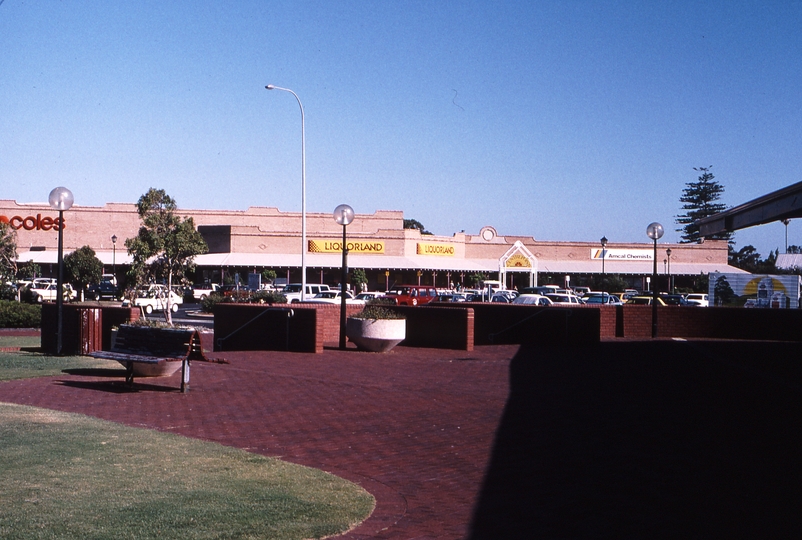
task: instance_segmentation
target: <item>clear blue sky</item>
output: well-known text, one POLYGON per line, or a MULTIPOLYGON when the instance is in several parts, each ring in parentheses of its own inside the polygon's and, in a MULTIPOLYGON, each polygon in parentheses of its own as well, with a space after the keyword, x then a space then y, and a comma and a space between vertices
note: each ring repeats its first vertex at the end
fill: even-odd
MULTIPOLYGON (((802 180, 802 31, 802 4, 797 1, 712 2, 452 1, 239 1, 2 1, 0 5, 0 198, 29 202, 45 201, 53 186, 68 186, 81 206, 135 201, 150 187, 164 188, 183 208, 244 209, 250 206, 274 206, 284 211, 300 211, 300 111, 290 93, 264 90, 266 83, 291 88, 301 97, 306 115, 307 203, 309 212, 329 212, 342 202, 365 214, 380 209, 402 210, 437 234, 476 233, 489 224, 502 234, 534 236, 537 240, 622 241, 648 242, 646 226, 656 220, 668 230, 663 241, 679 241, 676 222, 683 188, 699 176, 694 167, 709 166, 726 191, 722 201, 730 207, 802 180)), ((784 249, 784 225, 773 224, 736 233, 737 248, 752 243, 764 257, 774 248, 784 249)), ((789 244, 802 244, 802 222, 789 225, 789 244)))

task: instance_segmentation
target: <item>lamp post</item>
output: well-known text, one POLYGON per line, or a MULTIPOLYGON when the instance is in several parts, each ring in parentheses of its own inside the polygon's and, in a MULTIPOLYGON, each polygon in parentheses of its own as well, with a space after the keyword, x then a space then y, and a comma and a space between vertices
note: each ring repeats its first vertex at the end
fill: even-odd
POLYGON ((652 281, 653 285, 652 290, 652 338, 657 337, 657 327, 658 323, 657 318, 658 289, 657 282, 657 240, 663 236, 664 232, 663 226, 657 222, 653 222, 647 226, 647 236, 652 239, 654 244, 653 261, 653 270, 652 281))
POLYGON ((339 347, 342 351, 346 349, 346 286, 348 269, 347 266, 347 246, 346 227, 354 220, 354 211, 349 205, 341 204, 335 208, 333 215, 336 222, 342 226, 343 233, 342 244, 342 263, 341 286, 341 303, 340 324, 339 347))
POLYGON ((301 129, 302 179, 302 230, 301 265, 302 275, 301 284, 302 284, 300 301, 305 301, 306 285, 306 264, 305 253, 307 249, 306 230, 306 193, 305 170, 305 129, 304 110, 301 101, 296 93, 289 89, 267 84, 265 88, 269 90, 281 90, 292 94, 296 99, 299 105, 301 114, 301 129))
POLYGON ((604 294, 606 292, 605 281, 605 263, 606 247, 608 240, 604 235, 600 240, 602 248, 601 254, 602 260, 602 293, 603 303, 606 303, 606 298, 604 294))
POLYGON ((787 219, 782 219, 781 221, 785 226, 785 252, 787 255, 788 251, 788 226, 790 222, 790 219, 786 218, 787 219))
POLYGON ((670 266, 670 259, 672 251, 670 247, 666 249, 667 261, 667 268, 668 282, 668 286, 670 294, 674 295, 674 289, 672 281, 670 266))
POLYGON ((63 233, 64 225, 63 212, 70 209, 74 201, 73 193, 68 189, 64 187, 57 187, 52 190, 49 195, 49 203, 52 208, 59 211, 58 242, 58 267, 57 290, 56 303, 57 301, 57 330, 56 355, 60 356, 62 354, 63 332, 63 275, 64 271, 63 254, 63 233))
POLYGON ((117 237, 116 235, 112 235, 111 240, 112 240, 113 248, 113 263, 112 274, 114 278, 114 283, 116 286, 116 247, 117 237))

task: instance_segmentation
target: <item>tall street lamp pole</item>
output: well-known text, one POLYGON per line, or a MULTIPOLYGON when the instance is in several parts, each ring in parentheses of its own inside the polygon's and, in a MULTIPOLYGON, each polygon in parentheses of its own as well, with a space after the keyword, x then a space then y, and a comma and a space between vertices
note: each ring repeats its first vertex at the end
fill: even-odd
POLYGON ((296 99, 299 105, 301 114, 301 124, 302 176, 302 226, 301 267, 302 275, 301 282, 302 286, 301 291, 301 301, 305 301, 306 285, 306 263, 305 254, 307 249, 306 228, 306 192, 305 169, 305 123, 303 106, 297 94, 292 90, 268 84, 265 88, 269 90, 281 90, 292 94, 296 99))
POLYGON ((668 286, 670 294, 674 295, 674 289, 672 281, 670 266, 670 260, 672 251, 670 247, 666 249, 667 261, 668 286))
POLYGON ((652 287, 652 338, 656 338, 658 334, 657 306, 658 302, 657 269, 657 240, 663 236, 664 232, 663 226, 657 222, 653 222, 647 226, 647 236, 653 240, 654 244, 653 260, 652 287))
POLYGON ((605 263, 606 247, 608 240, 604 235, 600 240, 602 248, 601 256, 602 258, 602 293, 603 304, 606 304, 607 301, 605 293, 606 292, 605 279, 605 263))
POLYGON ((788 226, 790 222, 790 219, 786 218, 787 219, 782 219, 781 221, 785 226, 785 252, 787 255, 788 251, 788 226))
POLYGON ((343 235, 342 242, 342 253, 341 294, 340 329, 339 342, 339 347, 342 351, 346 349, 346 286, 348 269, 347 264, 347 246, 346 227, 354 220, 354 211, 348 204, 341 204, 336 207, 333 213, 335 221, 342 226, 343 235))
POLYGON ((116 235, 112 235, 111 240, 112 240, 113 248, 113 263, 112 274, 114 277, 114 281, 116 286, 116 247, 117 237, 116 235))
POLYGON ((58 210, 59 214, 58 239, 58 250, 57 259, 58 263, 57 294, 56 298, 57 306, 57 329, 56 356, 62 355, 63 333, 63 287, 64 281, 63 276, 64 272, 63 251, 63 237, 64 221, 63 212, 70 209, 74 202, 74 198, 72 192, 68 189, 64 187, 57 187, 52 190, 49 195, 49 203, 52 208, 58 210))

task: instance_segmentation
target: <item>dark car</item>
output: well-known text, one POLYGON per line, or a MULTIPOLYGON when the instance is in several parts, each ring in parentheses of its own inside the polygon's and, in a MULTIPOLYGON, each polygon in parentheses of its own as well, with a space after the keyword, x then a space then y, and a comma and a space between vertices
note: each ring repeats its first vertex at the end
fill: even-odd
POLYGON ((96 300, 114 300, 118 298, 119 290, 111 281, 104 280, 97 284, 90 285, 87 292, 87 297, 96 300))
POLYGON ((667 305, 686 306, 690 305, 683 295, 676 294, 672 294, 668 295, 661 295, 661 297, 667 305))

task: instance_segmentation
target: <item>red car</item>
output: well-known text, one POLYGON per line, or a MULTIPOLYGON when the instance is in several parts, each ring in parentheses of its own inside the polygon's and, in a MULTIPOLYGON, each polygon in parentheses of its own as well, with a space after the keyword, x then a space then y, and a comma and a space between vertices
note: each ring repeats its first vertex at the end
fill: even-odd
POLYGON ((395 287, 386 293, 385 297, 393 299, 397 305, 419 305, 426 304, 436 299, 438 295, 437 291, 433 286, 403 285, 395 287))

